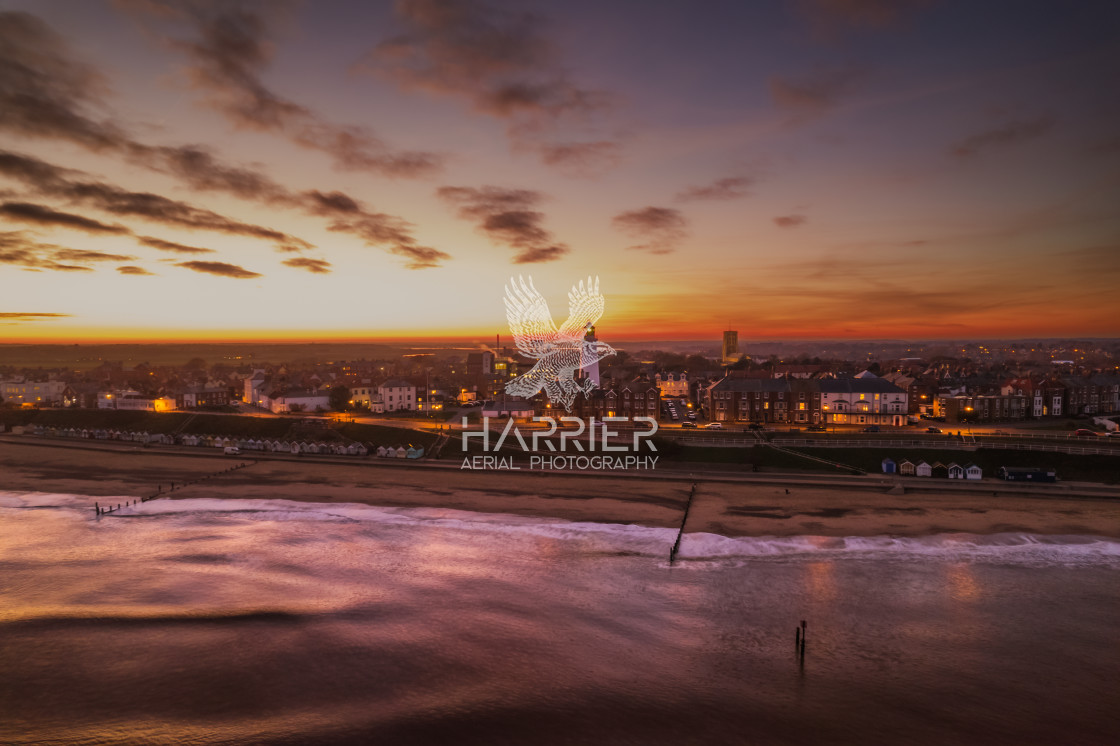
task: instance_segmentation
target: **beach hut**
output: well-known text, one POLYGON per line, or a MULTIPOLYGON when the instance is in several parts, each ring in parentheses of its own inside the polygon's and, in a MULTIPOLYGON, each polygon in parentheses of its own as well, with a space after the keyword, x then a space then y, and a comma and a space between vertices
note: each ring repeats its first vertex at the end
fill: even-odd
POLYGON ((407 450, 407 457, 411 459, 416 459, 421 458, 424 454, 424 447, 409 447, 407 450))
POLYGON ((376 451, 376 456, 383 458, 388 455, 388 449, 383 445, 379 445, 376 451))
POLYGON ((948 479, 964 479, 965 476, 963 467, 953 462, 948 465, 948 479))
POLYGON ((924 461, 920 461, 915 468, 916 477, 930 477, 932 474, 932 469, 931 465, 924 461))
POLYGON ((899 463, 899 472, 901 475, 912 476, 915 474, 915 467, 914 463, 908 460, 904 460, 899 463))
POLYGON ((948 478, 948 466, 939 462, 935 462, 931 467, 931 476, 934 478, 948 478))
POLYGON ((969 463, 965 468, 966 480, 980 480, 982 477, 982 469, 976 463, 969 463))
POLYGON ((882 472, 888 474, 893 474, 898 472, 897 463, 888 457, 883 459, 882 458, 881 466, 882 472))
POLYGON ((403 447, 398 447, 395 451, 394 456, 397 458, 408 458, 408 449, 402 446, 403 447))

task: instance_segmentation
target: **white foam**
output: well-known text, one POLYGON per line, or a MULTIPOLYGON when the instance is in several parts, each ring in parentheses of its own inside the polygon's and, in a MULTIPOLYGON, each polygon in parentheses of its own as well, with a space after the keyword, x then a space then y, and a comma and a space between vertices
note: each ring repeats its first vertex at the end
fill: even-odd
POLYGON ((784 557, 788 558, 913 559, 925 558, 964 561, 1052 562, 1097 560, 1120 565, 1120 541, 1106 537, 1086 535, 1046 535, 1022 533, 1002 533, 987 535, 952 533, 915 537, 872 536, 866 537, 832 537, 810 536, 778 537, 728 537, 704 533, 686 534, 680 555, 687 558, 702 559, 784 557))
MULTIPOLYGON (((715 562, 796 559, 940 560, 955 561, 1006 562, 1016 564, 1106 564, 1120 566, 1120 540, 1093 535, 1045 535, 1021 533, 982 535, 953 533, 916 537, 867 536, 853 537, 792 536, 729 537, 707 533, 685 533, 678 556, 697 568, 715 562)), ((544 538, 581 544, 578 550, 665 556, 676 538, 677 530, 625 524, 575 522, 554 518, 482 513, 445 508, 395 508, 346 503, 326 503, 271 499, 225 499, 195 498, 176 500, 161 499, 122 508, 114 516, 229 516, 247 520, 364 523, 399 526, 418 526, 468 532, 544 538)), ((125 498, 37 493, 0 492, 0 508, 64 507, 88 509, 95 499, 108 504, 125 498)))

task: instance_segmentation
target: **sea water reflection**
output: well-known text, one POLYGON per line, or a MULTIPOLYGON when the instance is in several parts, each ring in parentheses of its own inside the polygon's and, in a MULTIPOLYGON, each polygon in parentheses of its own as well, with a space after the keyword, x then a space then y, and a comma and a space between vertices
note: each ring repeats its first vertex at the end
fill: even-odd
POLYGON ((99 743, 688 743, 888 742, 935 743, 1116 742, 1120 733, 1112 712, 1120 655, 1113 639, 1120 608, 1120 545, 1088 537, 930 537, 923 539, 739 539, 687 534, 677 566, 666 562, 674 532, 633 526, 581 525, 547 519, 270 501, 156 501, 95 521, 81 497, 9 495, 0 499, 0 741, 99 743), (804 668, 793 653, 794 626, 809 621, 804 668))

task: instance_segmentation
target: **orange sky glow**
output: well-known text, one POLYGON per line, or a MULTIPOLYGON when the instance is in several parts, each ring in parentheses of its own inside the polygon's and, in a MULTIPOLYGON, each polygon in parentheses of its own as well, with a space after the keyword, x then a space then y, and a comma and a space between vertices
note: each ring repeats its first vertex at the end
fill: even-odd
POLYGON ((1113 36, 1115 6, 1089 3, 1079 13, 1055 14, 1036 4, 1015 5, 1015 23, 960 2, 888 4, 869 15, 856 3, 727 4, 709 18, 678 5, 439 2, 286 4, 147 2, 12 1, 0 19, 0 342, 489 340, 508 333, 502 297, 510 277, 531 276, 561 324, 569 287, 588 276, 599 277, 607 308, 599 324, 604 340, 714 340, 728 327, 744 339, 955 339, 1120 336, 1120 104, 1101 96, 1120 60, 1113 36))

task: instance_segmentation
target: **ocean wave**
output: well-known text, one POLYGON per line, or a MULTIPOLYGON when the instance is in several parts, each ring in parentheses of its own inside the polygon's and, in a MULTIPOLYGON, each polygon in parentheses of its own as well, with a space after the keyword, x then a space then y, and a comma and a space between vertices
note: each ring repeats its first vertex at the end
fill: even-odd
MULTIPOLYGON (((571 543, 584 553, 668 557, 668 549, 676 539, 677 529, 613 523, 575 522, 557 518, 484 513, 436 507, 396 508, 350 503, 325 503, 272 499, 238 499, 192 498, 179 500, 156 500, 125 507, 111 515, 115 518, 185 518, 211 521, 225 516, 245 520, 320 522, 435 528, 472 534, 498 534, 511 538, 542 538, 571 543)), ((686 565, 699 568, 713 562, 811 559, 934 560, 1053 565, 1072 564, 1105 564, 1120 567, 1120 540, 1095 535, 1053 535, 1022 533, 973 534, 947 533, 913 537, 877 536, 728 536, 699 532, 685 532, 677 557, 686 565)), ((89 508, 94 497, 45 493, 0 492, 0 508, 89 508)), ((108 502, 118 498, 96 498, 108 502)))

